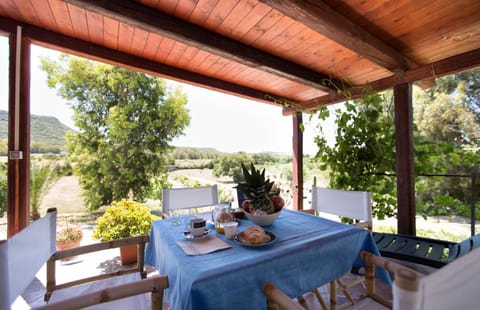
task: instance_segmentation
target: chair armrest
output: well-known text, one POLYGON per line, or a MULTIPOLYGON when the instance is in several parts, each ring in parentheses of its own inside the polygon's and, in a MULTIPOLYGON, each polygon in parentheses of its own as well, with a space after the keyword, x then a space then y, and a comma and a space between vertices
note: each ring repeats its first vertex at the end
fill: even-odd
POLYGON ((57 302, 34 308, 38 310, 59 310, 78 309, 123 298, 150 292, 152 293, 152 309, 161 309, 163 301, 163 290, 169 287, 168 277, 164 275, 158 275, 145 279, 138 280, 127 284, 118 285, 97 291, 73 297, 63 301, 57 302))
POLYGON ((47 262, 47 285, 45 299, 47 301, 54 290, 86 283, 121 275, 137 272, 140 272, 142 278, 146 278, 146 272, 144 269, 144 259, 145 245, 149 240, 149 235, 141 235, 139 236, 125 238, 109 241, 97 243, 59 251, 53 254, 47 262), (56 261, 62 259, 79 255, 131 245, 134 245, 137 244, 137 264, 133 267, 112 272, 84 278, 56 285, 56 261))
POLYGON ((296 303, 273 284, 268 282, 264 283, 262 288, 267 300, 267 309, 287 309, 291 310, 300 309, 305 309, 296 303))
POLYGON ((365 271, 366 295, 380 303, 392 309, 392 303, 375 293, 375 266, 386 270, 394 275, 394 280, 396 286, 409 291, 417 290, 419 279, 425 276, 411 269, 389 260, 372 254, 363 250, 360 255, 360 257, 365 263, 365 271))

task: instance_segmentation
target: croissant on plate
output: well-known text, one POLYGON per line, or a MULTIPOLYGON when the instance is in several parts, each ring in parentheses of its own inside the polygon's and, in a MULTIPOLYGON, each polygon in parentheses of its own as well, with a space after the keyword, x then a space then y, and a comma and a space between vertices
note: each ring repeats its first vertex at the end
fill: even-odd
POLYGON ((252 225, 247 228, 242 234, 243 239, 245 243, 252 244, 259 244, 264 243, 267 239, 268 238, 264 230, 264 229, 259 226, 255 225, 252 225))

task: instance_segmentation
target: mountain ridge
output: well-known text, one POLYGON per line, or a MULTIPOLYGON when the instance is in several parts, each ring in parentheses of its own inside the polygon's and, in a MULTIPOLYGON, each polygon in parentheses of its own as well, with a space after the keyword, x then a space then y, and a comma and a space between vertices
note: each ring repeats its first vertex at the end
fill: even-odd
MULTIPOLYGON (((68 132, 76 132, 76 131, 63 124, 55 116, 47 116, 33 115, 32 113, 31 118, 30 128, 31 134, 31 143, 34 144, 52 146, 65 150, 66 141, 65 140, 65 134, 68 132)), ((0 110, 0 140, 6 141, 8 138, 8 112, 4 110, 0 110)))

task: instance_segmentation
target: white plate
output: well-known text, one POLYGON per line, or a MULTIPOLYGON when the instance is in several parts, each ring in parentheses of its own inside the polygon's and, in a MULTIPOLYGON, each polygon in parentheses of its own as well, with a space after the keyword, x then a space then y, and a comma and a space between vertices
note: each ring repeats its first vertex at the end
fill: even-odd
POLYGON ((265 231, 265 232, 267 236, 266 240, 262 243, 258 244, 251 244, 244 242, 244 241, 241 234, 242 234, 242 232, 238 233, 234 236, 233 241, 241 245, 251 247, 260 247, 269 245, 275 242, 277 237, 276 236, 274 233, 267 231, 265 231))
POLYGON ((198 236, 194 236, 190 233, 184 232, 184 236, 186 239, 193 240, 197 240, 202 239, 208 236, 211 232, 210 228, 209 230, 208 228, 202 235, 198 236))

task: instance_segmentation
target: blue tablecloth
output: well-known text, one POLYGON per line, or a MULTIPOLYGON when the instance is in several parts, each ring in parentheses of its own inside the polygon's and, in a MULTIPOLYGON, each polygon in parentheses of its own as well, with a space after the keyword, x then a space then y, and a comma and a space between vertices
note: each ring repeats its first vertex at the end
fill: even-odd
MULTIPOLYGON (((156 267, 161 274, 168 275, 169 287, 166 291, 166 297, 174 310, 187 309, 266 309, 266 301, 261 289, 263 283, 268 281, 274 283, 289 296, 295 297, 338 278, 348 272, 353 265, 359 263, 359 253, 363 250, 379 255, 378 250, 368 231, 304 213, 284 209, 274 224, 264 228, 276 234, 277 240, 271 245, 257 248, 245 247, 225 238, 221 233, 217 235, 231 244, 232 248, 204 255, 189 256, 178 246, 177 241, 184 241, 183 231, 186 227, 172 225, 171 220, 160 220, 153 223, 146 251, 146 263, 156 267)), ((240 221, 239 232, 253 223, 246 219, 240 221)), ((388 275, 383 274, 384 279, 388 279, 388 275)))

